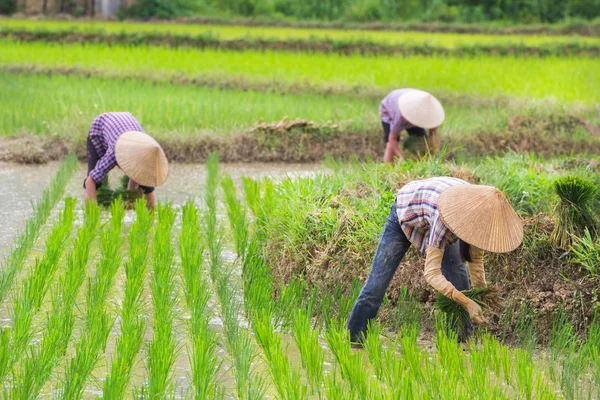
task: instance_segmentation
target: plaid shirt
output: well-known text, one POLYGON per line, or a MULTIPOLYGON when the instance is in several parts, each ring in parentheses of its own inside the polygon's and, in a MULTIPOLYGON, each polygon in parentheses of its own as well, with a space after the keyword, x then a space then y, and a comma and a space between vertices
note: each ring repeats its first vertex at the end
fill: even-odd
POLYGON ((414 127, 407 121, 403 121, 401 118, 401 114, 398 105, 398 101, 401 96, 412 89, 397 89, 388 94, 382 101, 379 108, 379 113, 383 122, 390 124, 390 134, 398 134, 403 130, 414 127))
POLYGON ((459 179, 448 177, 439 177, 410 182, 398 191, 396 202, 397 214, 402 229, 409 241, 420 251, 424 253, 428 247, 443 249, 447 243, 453 243, 458 239, 442 221, 438 209, 438 200, 441 192, 448 187, 469 183, 459 179))
POLYGON ((95 119, 91 125, 89 133, 89 137, 100 158, 94 168, 89 174, 96 183, 100 183, 111 169, 117 165, 115 153, 115 144, 120 135, 128 131, 133 131, 144 132, 143 128, 130 112, 110 112, 102 114, 95 119))

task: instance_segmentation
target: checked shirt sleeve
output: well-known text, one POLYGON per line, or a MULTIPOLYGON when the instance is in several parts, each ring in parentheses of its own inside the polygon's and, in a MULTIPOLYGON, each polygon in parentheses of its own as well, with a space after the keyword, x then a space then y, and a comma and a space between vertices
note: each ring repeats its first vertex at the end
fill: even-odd
POLYGON ((96 183, 97 184, 101 182, 112 168, 116 167, 116 158, 114 149, 109 149, 100 159, 93 170, 89 174, 96 183))

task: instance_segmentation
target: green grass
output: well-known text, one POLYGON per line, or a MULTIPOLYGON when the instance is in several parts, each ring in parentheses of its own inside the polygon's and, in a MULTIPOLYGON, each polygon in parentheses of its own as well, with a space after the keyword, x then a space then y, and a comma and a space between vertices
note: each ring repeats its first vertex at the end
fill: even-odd
POLYGON ((22 30, 27 31, 45 30, 54 32, 61 31, 72 31, 86 33, 106 33, 110 34, 129 33, 141 33, 166 34, 177 36, 189 35, 187 36, 211 35, 223 40, 228 40, 250 38, 266 40, 296 40, 300 39, 341 40, 350 42, 365 41, 388 44, 403 44, 426 45, 438 47, 453 48, 463 45, 492 44, 508 44, 534 46, 545 44, 567 43, 584 44, 600 44, 600 39, 596 37, 529 35, 500 35, 441 33, 430 33, 405 31, 401 32, 357 30, 315 29, 298 28, 229 26, 158 23, 115 22, 95 21, 39 21, 6 19, 0 21, 0 29, 22 30))
POLYGON ((416 87, 439 94, 452 93, 475 96, 512 96, 535 99, 554 99, 560 102, 593 104, 599 96, 600 71, 596 60, 580 58, 564 59, 552 57, 544 58, 523 58, 488 56, 471 58, 414 56, 410 57, 378 57, 346 56, 281 52, 231 52, 214 50, 176 49, 145 47, 108 46, 95 44, 77 45, 51 45, 43 43, 24 43, 0 41, 0 65, 34 65, 42 67, 68 67, 91 68, 123 74, 202 77, 227 81, 234 79, 266 84, 300 85, 304 87, 329 88, 390 89, 400 87, 416 87))

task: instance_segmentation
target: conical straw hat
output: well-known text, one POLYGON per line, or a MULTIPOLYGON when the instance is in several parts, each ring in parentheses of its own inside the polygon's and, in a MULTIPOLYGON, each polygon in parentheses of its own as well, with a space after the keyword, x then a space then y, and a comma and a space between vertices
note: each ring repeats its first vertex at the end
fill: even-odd
POLYGON ((398 104, 401 115, 414 126, 429 129, 435 128, 441 125, 445 118, 445 113, 441 104, 434 96, 427 92, 415 89, 402 94, 399 98, 398 104))
POLYGON ((499 253, 512 251, 522 243, 523 237, 523 226, 521 220, 502 193, 495 187, 479 185, 457 185, 443 190, 439 198, 438 209, 442 220, 457 237, 470 244, 487 251, 499 253))
POLYGON ((133 131, 129 131, 122 134, 117 140, 115 147, 115 152, 117 163, 127 176, 143 186, 148 186, 155 187, 164 183, 168 176, 168 161, 160 145, 151 137, 145 133, 133 131))

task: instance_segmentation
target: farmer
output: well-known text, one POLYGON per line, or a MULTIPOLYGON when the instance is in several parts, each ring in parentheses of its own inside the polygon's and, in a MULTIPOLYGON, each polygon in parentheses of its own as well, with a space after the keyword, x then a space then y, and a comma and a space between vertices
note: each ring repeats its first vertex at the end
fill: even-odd
POLYGON ((402 158, 399 147, 400 134, 402 130, 406 130, 409 136, 418 137, 426 137, 426 133, 425 129, 429 129, 429 136, 433 137, 445 118, 445 112, 440 102, 433 96, 427 92, 415 89, 400 89, 392 91, 382 101, 379 108, 379 113, 381 117, 384 134, 384 141, 386 145, 384 160, 385 163, 393 163, 394 157, 402 158))
POLYGON ((129 178, 128 189, 133 190, 140 189, 144 194, 149 208, 153 208, 155 204, 154 187, 162 184, 166 181, 168 174, 168 161, 161 147, 155 140, 145 133, 138 121, 129 112, 111 112, 102 114, 95 119, 91 125, 87 140, 88 175, 84 183, 85 193, 85 199, 96 201, 96 191, 101 185, 108 172, 116 166, 120 167, 129 178))
POLYGON ((452 327, 457 333, 459 340, 464 342, 470 334, 472 328, 471 321, 477 325, 488 323, 480 306, 460 292, 471 287, 481 288, 486 287, 483 259, 484 250, 498 253, 512 251, 522 243, 523 231, 521 220, 501 192, 494 187, 470 184, 462 180, 449 177, 437 177, 428 179, 410 182, 399 190, 381 234, 368 278, 355 303, 347 324, 352 342, 360 344, 364 339, 368 321, 375 318, 391 280, 402 259, 411 245, 426 255, 424 274, 425 279, 434 289, 463 306, 471 318, 464 327, 452 327), (469 263, 468 273, 465 262, 469 263))

